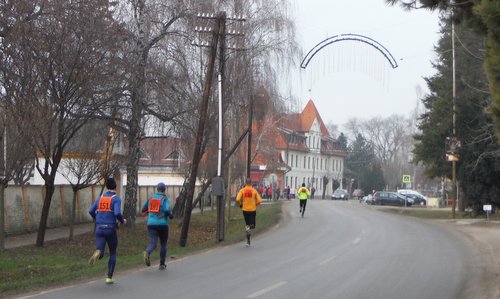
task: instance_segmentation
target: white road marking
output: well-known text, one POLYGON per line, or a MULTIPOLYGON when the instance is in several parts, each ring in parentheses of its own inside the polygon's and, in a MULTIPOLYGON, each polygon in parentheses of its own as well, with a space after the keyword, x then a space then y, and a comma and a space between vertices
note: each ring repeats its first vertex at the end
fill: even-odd
POLYGON ((260 296, 271 291, 280 287, 288 283, 286 281, 282 281, 275 284, 261 290, 247 296, 247 298, 255 298, 260 296))
POLYGON ((355 244, 359 243, 361 240, 361 238, 357 238, 351 243, 355 244))
POLYGON ((337 257, 335 256, 331 256, 333 257, 328 258, 325 260, 319 263, 320 266, 324 265, 328 263, 337 257))

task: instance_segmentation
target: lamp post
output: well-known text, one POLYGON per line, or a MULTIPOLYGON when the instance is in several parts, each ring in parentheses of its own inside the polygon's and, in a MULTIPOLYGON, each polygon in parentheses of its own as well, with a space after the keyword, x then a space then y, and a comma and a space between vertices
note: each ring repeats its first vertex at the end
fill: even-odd
MULTIPOLYGON (((453 129, 453 136, 455 142, 456 136, 456 84, 455 80, 456 76, 455 69, 455 32, 453 20, 452 21, 452 77, 453 75, 452 84, 452 93, 453 109, 452 113, 453 129)), ((455 219, 455 213, 457 197, 456 182, 456 158, 454 157, 452 160, 452 219, 455 219)), ((455 154, 454 149, 452 155, 455 156, 455 154)), ((456 146, 452 147, 456 149, 456 146)))

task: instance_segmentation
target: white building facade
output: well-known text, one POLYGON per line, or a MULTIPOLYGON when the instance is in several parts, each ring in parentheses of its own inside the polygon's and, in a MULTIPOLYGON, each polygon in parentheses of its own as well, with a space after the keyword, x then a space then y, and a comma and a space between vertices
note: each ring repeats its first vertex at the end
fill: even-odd
POLYGON ((281 128, 280 132, 285 136, 286 146, 281 149, 281 159, 287 163, 291 170, 284 174, 284 187, 299 188, 303 182, 310 188, 314 187, 316 199, 324 193, 328 199, 333 192, 333 182, 337 181, 341 188, 344 175, 344 161, 346 154, 345 149, 340 148, 339 142, 331 137, 328 131, 324 125, 312 101, 309 101, 305 109, 299 116, 301 119, 301 126, 300 130, 292 130, 281 128))

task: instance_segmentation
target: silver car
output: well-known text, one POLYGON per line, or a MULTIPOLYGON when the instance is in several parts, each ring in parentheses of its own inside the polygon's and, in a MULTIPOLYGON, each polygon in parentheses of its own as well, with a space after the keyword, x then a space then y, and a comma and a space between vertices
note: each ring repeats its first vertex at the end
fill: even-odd
POLYGON ((349 193, 344 189, 338 189, 336 190, 335 190, 331 197, 332 200, 338 200, 336 199, 343 200, 348 200, 349 198, 349 193))

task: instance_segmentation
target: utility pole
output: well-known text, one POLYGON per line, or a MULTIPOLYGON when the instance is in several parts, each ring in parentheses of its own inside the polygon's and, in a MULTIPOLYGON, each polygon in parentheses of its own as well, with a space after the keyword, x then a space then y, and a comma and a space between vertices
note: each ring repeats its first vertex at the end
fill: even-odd
MULTIPOLYGON (((2 167, 0 175, 0 183, 4 184, 3 180, 7 180, 7 124, 5 121, 3 125, 4 127, 3 134, 0 139, 0 143, 2 148, 2 167)), ((4 210, 5 210, 4 199, 5 194, 4 191, 8 181, 5 181, 5 184, 0 187, 0 192, 3 192, 0 195, 0 251, 3 251, 5 248, 5 235, 4 231, 5 227, 4 210)))
MULTIPOLYGON (((225 35, 226 27, 226 12, 220 12, 218 16, 218 33, 220 38, 219 43, 219 63, 218 86, 218 91, 219 99, 218 103, 219 123, 218 128, 219 132, 218 147, 218 166, 217 177, 222 180, 222 186, 224 187, 222 172, 222 161, 223 139, 223 92, 224 62, 225 35)), ((224 195, 227 195, 227 192, 222 192, 222 194, 216 194, 217 202, 217 242, 220 242, 224 240, 224 229, 225 225, 224 216, 225 215, 224 210, 225 205, 224 202, 224 195)))
MULTIPOLYGON (((455 27, 452 19, 452 71, 453 75, 452 84, 452 93, 453 109, 452 114, 453 114, 452 118, 453 124, 453 141, 456 141, 456 82, 455 77, 456 79, 455 56, 455 27)), ((455 212, 457 200, 457 193, 456 186, 457 188, 456 175, 456 156, 455 150, 456 146, 453 146, 452 155, 453 159, 452 160, 452 219, 455 219, 455 212)))
POLYGON ((251 170, 251 154, 252 134, 252 130, 253 110, 253 105, 254 99, 253 95, 252 95, 249 100, 249 109, 248 122, 247 151, 247 164, 246 175, 249 179, 250 178, 251 170))
MULTIPOLYGON (((225 41, 227 32, 226 31, 226 21, 227 19, 239 21, 244 21, 243 17, 227 17, 226 12, 222 11, 216 15, 212 14, 198 14, 198 17, 202 19, 215 20, 217 24, 215 29, 207 27, 196 27, 195 30, 201 32, 212 32, 213 36, 213 41, 211 45, 214 56, 210 58, 209 65, 215 63, 215 58, 217 54, 217 45, 219 50, 218 92, 218 113, 219 117, 218 126, 218 157, 217 176, 212 179, 212 193, 216 198, 217 212, 216 241, 220 242, 224 240, 224 206, 225 208, 224 200, 225 190, 222 169, 223 147, 223 103, 224 87, 225 53, 226 45, 225 41)), ((232 32, 231 35, 242 35, 238 32, 232 32)), ((190 185, 194 185, 194 181, 190 181, 190 185)), ((207 74, 207 77, 214 75, 212 74, 207 74)), ((211 70, 213 73, 213 65, 211 70)), ((193 179, 197 179, 195 175, 193 179)))
POLYGON ((212 41, 210 47, 209 59, 208 64, 206 77, 202 96, 196 141, 194 149, 189 180, 188 190, 187 190, 185 207, 183 220, 181 229, 180 244, 181 247, 185 247, 187 243, 187 238, 191 214, 194 191, 195 190, 196 180, 199 164, 201 157, 201 148, 207 115, 208 105, 214 70, 217 51, 217 47, 219 36, 218 32, 214 31, 212 33, 212 41))

